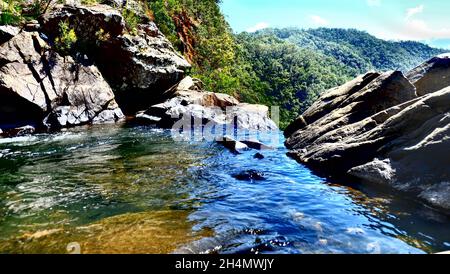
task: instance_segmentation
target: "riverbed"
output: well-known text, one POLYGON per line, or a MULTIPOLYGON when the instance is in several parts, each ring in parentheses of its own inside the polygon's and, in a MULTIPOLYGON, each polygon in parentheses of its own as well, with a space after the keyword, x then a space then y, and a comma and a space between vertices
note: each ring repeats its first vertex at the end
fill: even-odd
POLYGON ((432 253, 450 249, 450 218, 396 192, 351 182, 331 182, 314 174, 308 169, 287 156, 281 132, 273 132, 279 141, 273 150, 259 151, 265 157, 254 157, 258 151, 252 150, 236 155, 214 141, 175 141, 170 132, 149 127, 116 125, 75 128, 59 133, 0 139, 0 253, 208 253, 269 254, 273 253, 302 254, 343 253, 432 253))

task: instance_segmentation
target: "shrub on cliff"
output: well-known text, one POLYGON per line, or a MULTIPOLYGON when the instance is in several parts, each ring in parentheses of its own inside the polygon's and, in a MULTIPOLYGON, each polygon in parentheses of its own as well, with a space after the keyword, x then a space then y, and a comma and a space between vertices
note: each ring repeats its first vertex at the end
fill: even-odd
POLYGON ((61 21, 59 24, 59 31, 60 35, 59 36, 55 38, 55 46, 58 51, 62 54, 69 54, 73 46, 77 41, 77 37, 75 32, 74 30, 69 28, 69 26, 67 22, 61 21))
POLYGON ((19 0, 0 0, 0 13, 1 11, 0 20, 0 25, 19 25, 27 22, 27 21, 36 19, 48 9, 50 4, 55 1, 49 0, 35 0, 31 1, 19 0))

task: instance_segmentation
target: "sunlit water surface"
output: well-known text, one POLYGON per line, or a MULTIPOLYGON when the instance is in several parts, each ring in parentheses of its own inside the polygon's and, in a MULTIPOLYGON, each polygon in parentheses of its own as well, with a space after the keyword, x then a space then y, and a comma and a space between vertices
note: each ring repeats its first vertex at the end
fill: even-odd
POLYGON ((169 132, 143 127, 105 126, 77 129, 50 135, 40 135, 0 140, 0 253, 210 253, 413 253, 436 252, 450 249, 450 219, 406 198, 399 199, 398 193, 358 186, 348 181, 345 186, 329 183, 288 157, 282 143, 273 151, 261 151, 265 158, 261 160, 254 158, 255 150, 237 156, 214 142, 174 142, 169 132), (260 172, 266 180, 236 180, 235 175, 250 170, 260 172))

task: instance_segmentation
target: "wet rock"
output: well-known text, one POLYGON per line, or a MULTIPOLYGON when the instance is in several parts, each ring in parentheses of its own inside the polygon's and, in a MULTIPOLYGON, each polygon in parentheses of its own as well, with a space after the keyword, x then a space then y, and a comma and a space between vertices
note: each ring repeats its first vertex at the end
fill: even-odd
POLYGON ((9 129, 5 130, 3 133, 0 132, 4 137, 12 138, 13 137, 19 137, 33 134, 36 132, 36 128, 32 126, 28 125, 26 126, 25 126, 9 129))
POLYGON ((254 156, 255 159, 257 159, 261 160, 265 158, 265 156, 264 155, 260 153, 256 153, 254 156))
POLYGON ((450 148, 450 87, 434 91, 447 83, 442 78, 446 70, 445 65, 448 61, 445 56, 439 56, 420 66, 422 73, 417 68, 408 74, 415 87, 399 72, 386 73, 379 76, 371 74, 358 78, 340 87, 326 92, 289 130, 286 144, 290 151, 289 155, 320 173, 329 176, 351 176, 365 182, 387 185, 410 194, 432 206, 446 210, 450 210, 450 189, 449 185, 450 175, 448 171, 450 148), (416 87, 418 92, 421 97, 416 97, 416 87))
POLYGON ((112 110, 116 115, 108 117, 108 121, 115 121, 124 117, 116 103, 114 94, 108 84, 94 65, 77 62, 70 56, 63 57, 53 51, 37 32, 22 32, 0 46, 0 92, 0 123, 20 123, 44 124, 53 128, 67 127, 89 123, 96 119, 106 121, 105 116, 98 117, 102 112, 112 110))
POLYGON ((249 147, 243 143, 237 141, 230 137, 225 137, 221 140, 217 141, 217 142, 234 153, 241 153, 244 151, 249 149, 249 147))
POLYGON ((233 179, 234 178, 241 181, 261 181, 266 180, 264 176, 266 175, 264 173, 253 170, 247 170, 249 171, 245 171, 238 174, 233 175, 233 179))
POLYGON ((134 31, 130 32, 126 29, 124 20, 119 10, 106 5, 80 6, 60 5, 42 18, 41 23, 43 30, 51 40, 58 36, 58 23, 63 20, 68 22, 70 28, 74 29, 78 39, 78 43, 84 45, 82 50, 89 58, 95 62, 103 75, 115 92, 118 103, 125 112, 135 114, 135 112, 146 108, 153 104, 161 101, 164 92, 183 78, 184 71, 191 66, 182 56, 175 51, 171 44, 151 21, 142 21, 134 31))
POLYGON ((249 140, 242 140, 241 142, 248 146, 250 148, 258 150, 273 150, 273 147, 268 146, 264 144, 257 140, 253 139, 249 140))

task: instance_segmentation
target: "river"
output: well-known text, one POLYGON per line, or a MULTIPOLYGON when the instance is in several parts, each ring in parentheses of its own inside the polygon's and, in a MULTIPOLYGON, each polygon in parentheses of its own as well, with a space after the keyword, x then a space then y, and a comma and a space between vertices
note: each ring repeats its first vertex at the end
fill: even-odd
POLYGON ((0 139, 0 253, 236 253, 240 254, 255 253, 267 254, 274 253, 304 254, 321 253, 431 253, 450 249, 450 219, 398 193, 372 186, 361 186, 353 182, 332 183, 313 174, 310 170, 287 157, 281 133, 275 133, 280 140, 275 149, 261 151, 265 159, 255 159, 255 150, 236 155, 214 142, 174 142, 170 132, 146 127, 112 125, 79 128, 53 134, 40 134, 32 136, 0 139), (250 171, 257 172, 258 176, 246 179, 238 175, 250 171))

